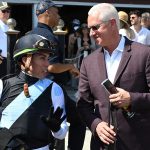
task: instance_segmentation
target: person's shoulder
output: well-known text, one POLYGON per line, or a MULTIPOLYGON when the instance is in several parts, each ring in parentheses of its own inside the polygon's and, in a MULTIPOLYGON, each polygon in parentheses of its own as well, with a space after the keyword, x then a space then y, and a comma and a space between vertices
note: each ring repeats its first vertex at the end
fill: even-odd
POLYGON ((17 76, 16 74, 9 74, 5 76, 1 78, 1 79, 3 83, 3 85, 7 86, 7 87, 12 85, 16 85, 14 84, 18 83, 17 76))
POLYGON ((74 33, 70 33, 69 36, 70 37, 75 37, 75 34, 74 33))
POLYGON ((42 81, 50 85, 55 86, 59 86, 60 87, 57 83, 53 81, 48 77, 45 78, 41 80, 44 80, 42 81))
POLYGON ((147 55, 149 55, 150 53, 150 47, 146 45, 135 41, 131 41, 131 49, 133 53, 134 53, 134 52, 139 54, 140 56, 144 54, 147 55))
POLYGON ((42 36, 48 39, 49 40, 55 41, 55 38, 53 33, 49 30, 45 28, 41 28, 37 27, 32 30, 27 33, 30 34, 37 34, 42 36))
POLYGON ((100 46, 96 48, 92 53, 87 56, 88 57, 94 57, 100 54, 101 51, 102 53, 102 48, 100 46))
POLYGON ((101 48, 99 48, 95 50, 90 54, 83 59, 85 62, 88 62, 92 63, 94 59, 95 60, 100 54, 101 50, 101 48))
POLYGON ((127 36, 127 32, 125 28, 124 30, 123 28, 119 30, 119 34, 124 35, 122 36, 127 36))
POLYGON ((150 34, 150 30, 146 29, 148 28, 142 27, 141 31, 145 34, 145 33, 150 34))
POLYGON ((58 91, 63 91, 61 86, 55 82, 53 81, 51 82, 52 88, 53 90, 58 91))
POLYGON ((6 80, 14 80, 12 79, 16 77, 16 74, 9 74, 7 75, 6 75, 1 78, 3 81, 6 80))
POLYGON ((150 32, 150 30, 149 30, 145 27, 142 26, 142 30, 150 32))
POLYGON ((61 86, 54 81, 52 80, 48 77, 42 79, 43 81, 41 82, 45 82, 47 84, 51 85, 53 87, 58 87, 62 89, 61 86))
POLYGON ((47 31, 47 29, 38 27, 36 27, 34 28, 30 31, 29 30, 28 34, 40 34, 38 35, 43 34, 46 33, 44 34, 48 33, 44 31, 47 31))

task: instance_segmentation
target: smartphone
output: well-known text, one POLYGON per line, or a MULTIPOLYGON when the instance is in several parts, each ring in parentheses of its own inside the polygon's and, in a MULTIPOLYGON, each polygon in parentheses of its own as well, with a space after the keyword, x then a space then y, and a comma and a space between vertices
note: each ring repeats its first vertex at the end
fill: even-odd
POLYGON ((105 79, 101 84, 109 93, 110 94, 114 94, 118 92, 115 86, 113 85, 109 79, 105 79))

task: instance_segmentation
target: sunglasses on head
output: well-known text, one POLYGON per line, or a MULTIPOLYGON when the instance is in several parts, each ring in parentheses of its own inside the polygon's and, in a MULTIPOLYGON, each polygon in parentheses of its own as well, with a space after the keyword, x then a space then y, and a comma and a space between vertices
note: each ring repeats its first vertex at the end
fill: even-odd
POLYGON ((10 13, 12 11, 8 9, 4 9, 6 10, 1 10, 3 14, 4 13, 10 13))

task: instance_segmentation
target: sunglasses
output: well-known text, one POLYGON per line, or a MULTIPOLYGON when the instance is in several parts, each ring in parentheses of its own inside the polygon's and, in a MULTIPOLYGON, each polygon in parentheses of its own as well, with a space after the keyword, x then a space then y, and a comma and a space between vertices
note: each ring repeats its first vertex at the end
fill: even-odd
POLYGON ((103 21, 102 23, 89 27, 90 31, 92 28, 92 31, 97 31, 102 25, 103 24, 106 22, 109 22, 107 21, 103 21))
POLYGON ((3 10, 1 10, 3 14, 4 13, 11 13, 11 10, 7 9, 3 10))
POLYGON ((130 17, 130 19, 135 19, 135 17, 130 17))

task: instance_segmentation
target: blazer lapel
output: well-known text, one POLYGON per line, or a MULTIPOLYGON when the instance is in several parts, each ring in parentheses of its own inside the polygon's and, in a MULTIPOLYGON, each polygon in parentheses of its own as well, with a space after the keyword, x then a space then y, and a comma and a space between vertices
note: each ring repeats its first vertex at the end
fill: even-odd
POLYGON ((107 72, 105 62, 104 56, 104 52, 102 48, 101 47, 100 52, 97 58, 98 63, 96 64, 98 64, 98 68, 101 68, 99 69, 100 73, 100 81, 102 81, 106 79, 107 77, 107 72))
POLYGON ((125 47, 123 53, 122 58, 117 71, 114 81, 114 85, 115 84, 122 73, 127 65, 130 59, 131 55, 131 42, 133 41, 131 41, 126 38, 125 37, 126 42, 125 40, 125 47))

